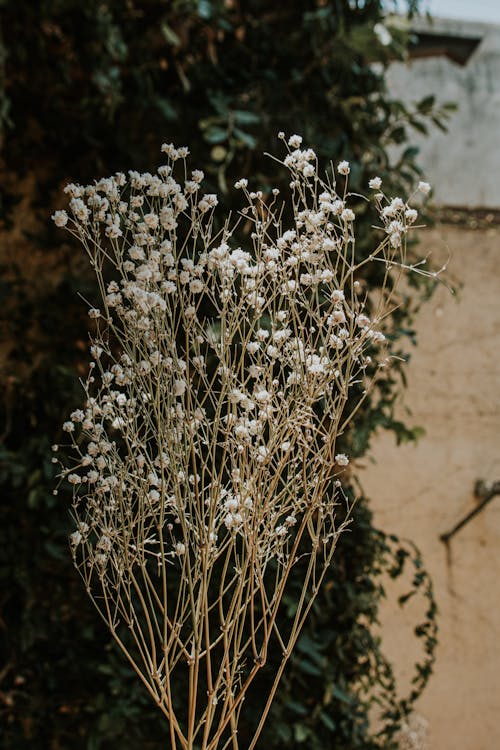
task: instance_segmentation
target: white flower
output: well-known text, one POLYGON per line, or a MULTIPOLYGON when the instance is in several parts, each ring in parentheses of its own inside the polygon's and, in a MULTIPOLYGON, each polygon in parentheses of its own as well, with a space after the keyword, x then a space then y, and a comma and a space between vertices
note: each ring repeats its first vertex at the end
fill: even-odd
POLYGON ((302 143, 303 138, 299 135, 295 134, 290 137, 288 141, 288 145, 293 148, 299 148, 302 143))
POLYGON ((68 421, 64 423, 62 428, 63 430, 64 431, 69 433, 73 432, 75 428, 73 423, 74 422, 68 421))
POLYGON ((350 166, 348 161, 341 161, 337 166, 337 170, 339 174, 346 176, 350 173, 350 166))
POLYGON ((329 324, 342 324, 346 322, 346 318, 344 312, 339 309, 333 311, 333 313, 328 317, 327 322, 329 324))
POLYGON ((405 216, 409 224, 414 223, 418 216, 418 214, 417 210, 410 208, 408 208, 405 212, 405 216))
POLYGON ((70 544, 73 548, 79 545, 82 540, 82 536, 80 532, 76 531, 71 534, 69 538, 70 544))
POLYGON ((51 217, 57 227, 65 227, 68 221, 68 216, 66 211, 62 210, 57 210, 51 217))
POLYGON ((354 221, 355 217, 355 216, 354 212, 350 209, 346 208, 341 212, 341 217, 344 221, 349 222, 350 222, 354 221))
POLYGON ((334 277, 334 272, 330 269, 323 269, 325 270, 321 271, 320 277, 323 282, 327 283, 331 282, 334 277))
POLYGON ((218 203, 218 197, 214 194, 205 194, 198 204, 199 209, 203 212, 207 212, 210 208, 214 208, 218 203))
POLYGON ((174 380, 174 396, 184 396, 184 395, 186 391, 187 384, 185 380, 174 380))
POLYGON ((144 221, 148 227, 149 228, 154 230, 158 227, 159 221, 158 215, 154 213, 149 213, 144 215, 144 221))
POLYGON ((428 182, 422 181, 420 181, 417 186, 417 190, 423 194, 426 195, 430 192, 431 188, 431 186, 428 182))
POLYGON ((242 189, 247 187, 248 185, 248 180, 244 178, 242 178, 235 183, 234 186, 237 189, 242 189))
POLYGON ((171 281, 164 281, 161 286, 162 290, 165 294, 173 294, 176 290, 177 288, 175 283, 171 281))
POLYGON ((229 512, 233 513, 237 511, 239 506, 239 502, 235 497, 231 495, 228 500, 225 501, 224 506, 225 510, 229 511, 229 512))
POLYGON ((204 288, 204 286, 203 282, 199 279, 195 279, 190 282, 189 287, 191 292, 197 294, 202 292, 204 288))
POLYGON ((404 209, 405 205, 404 201, 399 197, 395 197, 391 202, 390 206, 394 212, 400 211, 404 209))
POLYGON ((102 535, 97 544, 96 547, 104 553, 109 553, 111 550, 112 545, 111 540, 107 535, 102 535))
POLYGON ((382 181, 380 177, 377 176, 371 179, 370 179, 368 184, 371 189, 379 190, 382 184, 382 181))
POLYGON ((87 446, 87 451, 90 456, 94 456, 98 455, 99 451, 99 447, 96 443, 92 441, 87 446))
POLYGON ((372 334, 371 338, 374 343, 378 344, 384 342, 386 337, 385 336, 382 332, 378 331, 373 331, 372 334))
POLYGON ((256 401, 260 403, 269 403, 271 400, 271 395, 267 390, 263 389, 256 392, 254 396, 256 401))
POLYGON ((336 241, 330 238, 325 238, 323 242, 323 250, 326 252, 330 252, 334 250, 337 246, 337 245, 336 241))
POLYGON ((392 247, 397 248, 401 246, 402 242, 401 234, 398 232, 394 232, 390 234, 390 243, 392 247))
POLYGON ((88 220, 89 214, 89 209, 85 205, 82 199, 78 198, 72 198, 70 202, 70 206, 77 219, 85 224, 88 220))
POLYGON ((387 226, 386 230, 388 233, 392 233, 396 232, 401 233, 405 231, 404 226, 400 221, 396 220, 394 220, 387 226))
POLYGON ((103 351, 103 349, 97 345, 92 345, 90 348, 90 352, 93 358, 95 359, 99 359, 103 351))
POLYGON ((106 228, 105 233, 108 238, 112 239, 116 239, 122 236, 122 231, 119 225, 119 218, 118 221, 112 223, 106 228))
POLYGON ((335 462, 340 466, 347 466, 349 463, 349 458, 344 454, 337 454, 335 457, 335 462))

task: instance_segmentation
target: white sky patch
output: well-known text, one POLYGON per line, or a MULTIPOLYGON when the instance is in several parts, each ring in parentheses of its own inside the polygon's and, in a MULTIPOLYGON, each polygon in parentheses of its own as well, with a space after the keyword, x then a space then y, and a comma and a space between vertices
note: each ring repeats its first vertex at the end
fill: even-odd
POLYGON ((433 16, 452 19, 459 19, 482 22, 500 24, 500 0, 424 0, 422 11, 429 11, 433 16))

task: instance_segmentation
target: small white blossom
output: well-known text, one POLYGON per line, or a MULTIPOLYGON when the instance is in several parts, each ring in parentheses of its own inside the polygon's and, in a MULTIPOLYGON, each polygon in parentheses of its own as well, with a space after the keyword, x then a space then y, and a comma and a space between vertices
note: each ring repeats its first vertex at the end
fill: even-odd
POLYGON ((355 217, 355 216, 354 212, 350 209, 346 208, 341 212, 341 217, 344 221, 349 222, 350 222, 354 221, 355 217))
POLYGON ((185 380, 179 379, 174 381, 174 386, 173 390, 174 396, 183 396, 185 393, 187 385, 185 380))
POLYGON ((62 210, 57 210, 51 217, 57 227, 65 227, 68 221, 68 216, 66 211, 62 210))
POLYGON ((293 148, 300 148, 300 147, 302 143, 302 137, 299 135, 295 134, 291 136, 290 137, 288 141, 288 145, 293 148))
POLYGON ((420 181, 417 186, 417 190, 423 194, 426 195, 430 192, 431 188, 431 186, 428 182, 422 181, 420 181))
POLYGON ((415 222, 418 216, 418 214, 417 210, 410 208, 408 208, 405 212, 405 216, 409 224, 410 223, 411 224, 415 222))
POLYGON ((78 531, 76 531, 71 534, 69 538, 70 544, 72 547, 76 547, 81 543, 82 539, 82 534, 78 531))
POLYGON ((347 466, 349 463, 349 458, 344 454, 337 454, 335 457, 335 462, 340 466, 347 466))
POLYGON ((204 288, 204 286, 203 282, 199 279, 195 279, 190 282, 189 287, 191 292, 194 293, 198 294, 202 292, 204 288))
POLYGON ((334 290, 331 294, 331 299, 333 303, 337 304, 343 302, 345 299, 344 292, 341 290, 334 290))
POLYGON ((350 166, 348 161, 341 161, 337 166, 337 170, 339 174, 346 176, 350 173, 350 166))

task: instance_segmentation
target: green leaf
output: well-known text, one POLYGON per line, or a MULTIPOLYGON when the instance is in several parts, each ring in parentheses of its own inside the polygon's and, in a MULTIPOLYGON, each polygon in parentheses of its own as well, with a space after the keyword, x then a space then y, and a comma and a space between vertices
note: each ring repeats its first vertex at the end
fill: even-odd
POLYGON ((227 140, 228 136, 227 130, 216 126, 210 126, 205 130, 204 135, 205 140, 210 143, 214 144, 221 143, 227 140))
POLYGON ((261 122, 261 117, 255 113, 250 111, 237 110, 233 110, 232 114, 236 123, 241 125, 250 124, 255 124, 261 122))
POLYGON ((296 701, 287 701, 287 708, 300 716, 304 716, 308 714, 308 709, 302 704, 296 701))
POLYGON ((423 114, 427 114, 431 111, 435 104, 436 100, 434 95, 430 95, 425 97, 417 103, 417 108, 419 112, 423 114))
POLYGON ((198 0, 198 15, 205 20, 209 20, 213 14, 213 10, 211 2, 208 0, 198 0))
POLYGON ((322 672, 319 668, 307 660, 303 660, 299 662, 298 666, 301 671, 309 675, 314 676, 321 676, 322 672))
POLYGON ((349 703, 349 704, 353 702, 353 697, 345 692, 337 686, 333 686, 332 691, 332 695, 339 700, 345 703, 349 703))
POLYGON ((234 128, 234 134, 240 141, 244 143, 244 145, 251 149, 255 148, 257 144, 256 138, 252 135, 245 132, 238 128, 234 128))
POLYGON ((166 120, 171 121, 177 119, 177 113, 175 109, 172 105, 166 98, 162 97, 157 97, 155 100, 155 105, 159 110, 166 120))
POLYGON ((335 723, 327 713, 321 712, 319 716, 320 721, 323 723, 326 728, 333 732, 334 731, 336 727, 335 723))
POLYGON ((310 730, 306 727, 301 724, 294 724, 294 732, 295 742, 301 743, 305 741, 310 735, 310 730))
POLYGON ((173 46, 180 46, 181 42, 180 38, 178 36, 170 26, 165 22, 163 22, 160 27, 163 35, 167 42, 173 46))

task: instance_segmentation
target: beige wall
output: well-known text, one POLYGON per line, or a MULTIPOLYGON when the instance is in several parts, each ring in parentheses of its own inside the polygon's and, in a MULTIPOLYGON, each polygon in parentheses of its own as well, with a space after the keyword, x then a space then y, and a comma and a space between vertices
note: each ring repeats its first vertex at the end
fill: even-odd
MULTIPOLYGON (((426 434, 417 445, 395 446, 392 436, 380 435, 374 445, 375 466, 367 463, 362 475, 363 485, 374 506, 376 521, 382 528, 414 540, 421 549, 434 581, 440 613, 439 645, 435 673, 419 703, 418 710, 429 722, 431 750, 493 750, 500 747, 500 496, 451 541, 449 558, 439 537, 475 506, 474 485, 477 479, 500 480, 500 229, 474 230, 443 224, 422 235, 422 241, 436 249, 438 255, 451 251, 450 274, 463 285, 455 298, 441 287, 419 315, 417 322, 419 344, 407 369, 409 385, 403 402, 412 409, 411 423, 425 426, 426 434)), ((402 689, 407 684, 415 648, 411 630, 419 605, 405 613, 400 611, 392 595, 383 607, 382 632, 387 653, 395 659, 402 689)))

